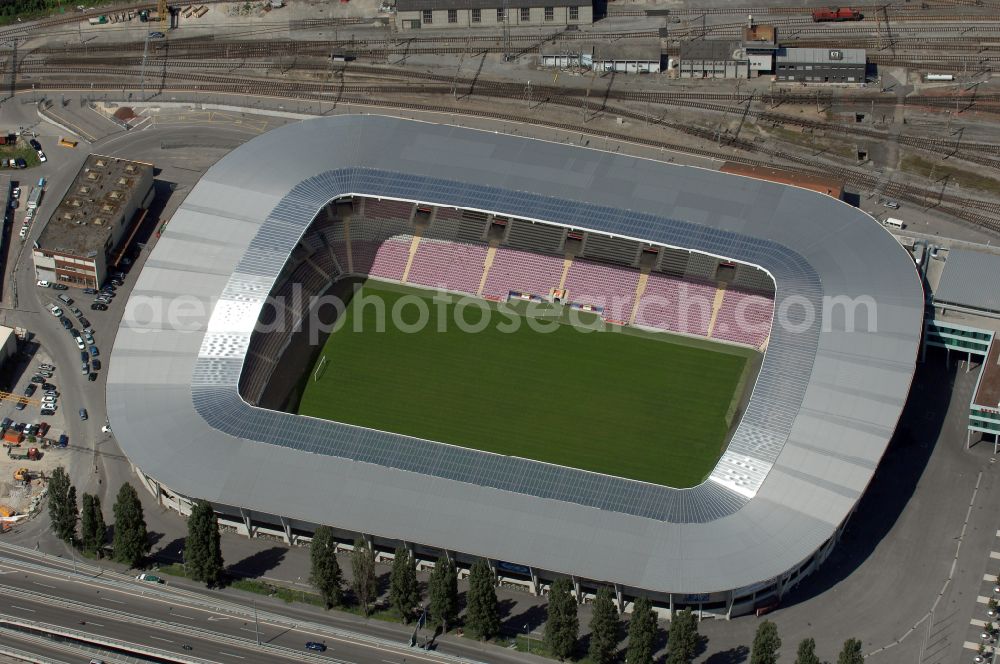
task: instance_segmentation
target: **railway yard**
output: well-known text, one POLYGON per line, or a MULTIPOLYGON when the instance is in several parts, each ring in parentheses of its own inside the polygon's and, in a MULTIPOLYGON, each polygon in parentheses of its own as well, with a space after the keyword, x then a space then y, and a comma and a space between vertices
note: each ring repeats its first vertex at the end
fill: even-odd
POLYGON ((164 38, 146 38, 159 23, 134 20, 97 25, 87 23, 101 8, 0 29, 8 44, 0 68, 10 94, 33 94, 35 100, 67 91, 133 106, 153 105, 194 95, 219 94, 311 102, 324 113, 348 104, 373 110, 425 110, 537 125, 753 166, 781 167, 838 180, 862 200, 889 198, 1000 233, 1000 193, 995 176, 1000 166, 1000 95, 990 78, 1000 54, 1000 2, 945 2, 937 1, 858 6, 860 21, 814 22, 810 7, 693 6, 689 3, 607 5, 591 25, 562 29, 545 28, 400 30, 394 12, 357 4, 296 3, 248 18, 235 17, 228 3, 207 3, 202 18, 180 18, 164 38), (738 38, 748 23, 773 26, 783 47, 867 50, 867 82, 860 85, 820 85, 775 81, 773 75, 739 80, 678 78, 672 70, 654 75, 540 68, 539 55, 554 44, 659 42, 664 60, 672 62, 686 43, 738 38), (952 80, 928 82, 927 75, 952 80))

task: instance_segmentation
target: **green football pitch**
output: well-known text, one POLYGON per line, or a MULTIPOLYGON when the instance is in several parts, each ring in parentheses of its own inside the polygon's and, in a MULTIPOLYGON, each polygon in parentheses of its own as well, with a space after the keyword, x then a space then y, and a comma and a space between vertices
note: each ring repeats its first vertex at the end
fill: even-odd
MULTIPOLYGON (((734 412, 748 380, 755 351, 672 335, 631 330, 587 331, 587 320, 570 325, 568 312, 559 307, 532 314, 526 306, 489 303, 489 323, 482 331, 458 329, 455 304, 432 303, 433 292, 368 281, 348 304, 340 325, 331 333, 307 378, 298 413, 306 415, 487 451, 675 487, 688 487, 701 483, 720 457, 734 412), (430 315, 428 325, 418 326, 418 305, 399 306, 403 297, 423 299, 430 315), (380 331, 377 299, 388 313, 396 306, 403 324, 393 325, 390 317, 380 331)), ((483 317, 480 309, 466 306, 463 317, 471 326, 483 317)))

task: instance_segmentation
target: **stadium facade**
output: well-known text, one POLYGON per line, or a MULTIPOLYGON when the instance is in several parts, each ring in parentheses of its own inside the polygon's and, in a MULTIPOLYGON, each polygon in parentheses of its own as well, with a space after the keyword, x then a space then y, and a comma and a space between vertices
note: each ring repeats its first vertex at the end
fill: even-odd
POLYGON ((486 556, 500 574, 542 591, 554 577, 570 576, 584 595, 602 584, 613 585, 623 606, 638 595, 648 595, 661 607, 693 606, 708 614, 730 617, 772 603, 825 559, 868 484, 892 436, 912 382, 923 321, 923 288, 908 253, 873 219, 841 201, 803 189, 572 146, 380 116, 347 116, 312 120, 274 130, 238 148, 211 168, 182 204, 139 275, 114 345, 108 381, 108 413, 117 438, 143 482, 166 504, 185 512, 194 498, 212 501, 224 521, 246 533, 276 532, 289 540, 308 535, 317 523, 333 526, 345 541, 358 534, 384 550, 402 542, 425 560, 447 553, 462 563, 486 556), (263 409, 241 397, 240 382, 263 305, 315 218, 334 201, 366 196, 467 210, 550 224, 654 247, 680 249, 760 268, 773 278, 776 319, 749 403, 718 465, 698 487, 681 490, 263 409), (263 169, 280 155, 282 169, 263 169))

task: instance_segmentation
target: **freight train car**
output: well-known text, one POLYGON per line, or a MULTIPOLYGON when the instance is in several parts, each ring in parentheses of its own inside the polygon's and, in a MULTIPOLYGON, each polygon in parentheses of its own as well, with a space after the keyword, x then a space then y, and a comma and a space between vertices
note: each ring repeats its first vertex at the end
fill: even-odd
POLYGON ((831 7, 814 10, 812 12, 812 17, 815 22, 830 22, 853 21, 858 21, 863 19, 863 15, 857 10, 849 8, 831 7))

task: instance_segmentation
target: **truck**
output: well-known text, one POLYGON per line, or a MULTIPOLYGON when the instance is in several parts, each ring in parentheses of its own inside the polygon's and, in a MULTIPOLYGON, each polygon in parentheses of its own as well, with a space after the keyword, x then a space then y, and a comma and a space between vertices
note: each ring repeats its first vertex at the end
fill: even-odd
POLYGON ((3 438, 4 443, 11 446, 19 446, 24 439, 23 433, 12 428, 10 428, 4 431, 3 438))
POLYGON ((32 210, 36 209, 40 204, 44 191, 43 189, 37 187, 33 187, 29 195, 27 202, 27 209, 32 210))
POLYGON ((100 25, 105 24, 109 21, 105 15, 100 15, 102 16, 93 17, 89 19, 89 25, 100 25))
POLYGON ((36 448, 31 448, 26 450, 16 449, 12 447, 8 447, 8 458, 15 460, 30 460, 35 461, 41 458, 40 451, 36 448))
POLYGON ((835 7, 830 7, 812 10, 812 18, 814 22, 830 22, 853 21, 859 21, 863 19, 863 14, 859 11, 851 8, 835 7))

